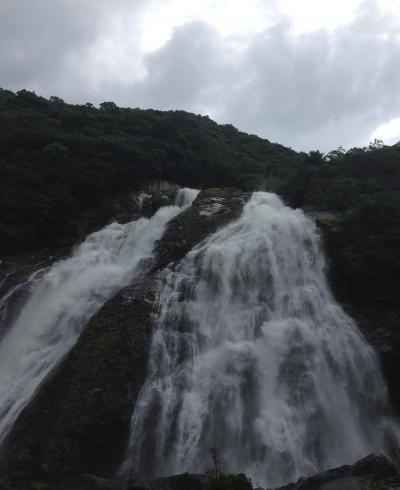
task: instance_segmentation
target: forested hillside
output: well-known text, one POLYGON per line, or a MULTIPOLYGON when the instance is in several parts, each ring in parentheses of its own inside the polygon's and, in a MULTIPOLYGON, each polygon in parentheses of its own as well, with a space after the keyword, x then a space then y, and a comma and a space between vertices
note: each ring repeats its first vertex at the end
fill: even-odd
POLYGON ((56 97, 46 99, 24 90, 16 93, 0 90, 0 254, 10 255, 44 247, 58 247, 74 243, 90 230, 112 218, 114 210, 112 199, 150 179, 166 179, 179 184, 201 188, 213 186, 230 186, 249 191, 259 189, 272 190, 285 198, 292 206, 335 212, 335 219, 319 220, 326 231, 330 258, 333 263, 332 277, 343 300, 367 306, 376 305, 386 310, 397 310, 400 299, 400 145, 385 146, 377 142, 365 148, 339 149, 324 155, 319 152, 299 153, 255 136, 240 132, 231 125, 218 125, 207 117, 179 111, 162 111, 119 108, 112 102, 101 103, 99 110, 90 104, 70 105, 56 97))
MULTIPOLYGON (((15 93, 0 89, 0 285, 1 353, 0 488, 24 488, 133 488, 123 480, 140 477, 138 488, 167 488, 158 477, 182 473, 191 468, 206 472, 210 446, 218 433, 229 473, 214 474, 219 488, 251 488, 248 478, 275 488, 302 475, 324 470, 329 455, 332 466, 341 466, 371 452, 394 456, 398 447, 397 423, 391 409, 400 416, 400 389, 398 371, 400 356, 400 145, 386 146, 377 141, 364 148, 338 149, 326 154, 298 152, 201 116, 182 112, 118 108, 114 103, 71 105, 54 96, 48 100, 25 90, 15 93), (197 443, 184 450, 188 432, 197 443), (194 466, 186 465, 187 453, 194 466)), ((198 488, 217 488, 206 475, 198 480, 198 488)), ((368 467, 377 459, 365 458, 368 467)))
POLYGON ((198 187, 215 186, 234 186, 251 189, 274 183, 285 182, 291 178, 300 158, 294 151, 262 139, 239 132, 231 125, 218 125, 208 118, 179 111, 162 112, 153 110, 123 109, 110 102, 102 103, 99 110, 90 105, 70 105, 55 97, 48 100, 26 91, 15 93, 2 90, 0 94, 0 173, 1 191, 0 214, 0 253, 11 254, 39 247, 72 243, 86 233, 90 227, 104 220, 110 212, 110 206, 104 205, 108 199, 149 179, 166 179, 180 184, 198 187))
POLYGON ((294 177, 282 191, 293 206, 306 207, 337 213, 337 220, 325 219, 318 220, 328 234, 331 258, 335 260, 336 268, 333 273, 341 283, 340 294, 353 300, 368 305, 373 297, 383 308, 400 304, 400 290, 399 286, 400 264, 400 144, 388 147, 376 142, 365 148, 354 148, 346 151, 339 149, 324 156, 318 152, 312 152, 304 158, 294 177))

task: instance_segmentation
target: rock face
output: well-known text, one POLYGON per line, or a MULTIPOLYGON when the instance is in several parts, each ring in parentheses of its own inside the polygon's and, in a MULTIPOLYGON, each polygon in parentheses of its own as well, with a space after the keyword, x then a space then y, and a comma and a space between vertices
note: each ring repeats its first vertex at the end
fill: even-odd
MULTIPOLYGON (((16 423, 5 448, 5 456, 0 465, 0 473, 8 475, 13 479, 35 479, 50 482, 72 475, 87 473, 106 478, 113 476, 122 460, 129 431, 130 420, 136 398, 146 376, 147 356, 152 330, 152 314, 155 299, 154 294, 160 281, 158 272, 165 264, 179 259, 195 245, 220 226, 237 218, 247 197, 234 190, 211 189, 201 193, 196 200, 192 209, 188 209, 170 223, 164 236, 157 246, 156 264, 150 276, 125 288, 106 304, 90 321, 75 346, 50 379, 43 384, 35 398, 21 414, 16 423)), ((96 482, 86 488, 123 488, 119 486, 95 487, 96 482)))
POLYGON ((27 255, 11 257, 0 259, 0 340, 7 327, 11 325, 21 305, 29 294, 30 284, 29 278, 35 273, 40 276, 40 269, 45 269, 68 252, 65 250, 55 252, 47 249, 27 255))
MULTIPOLYGON (((62 478, 60 482, 44 482, 40 480, 32 481, 20 479, 15 479, 11 482, 0 478, 0 490, 25 490, 29 489, 36 490, 40 489, 47 490, 244 490, 248 490, 250 483, 243 475, 233 475, 220 484, 209 482, 206 475, 182 474, 150 481, 123 481, 116 479, 109 479, 87 474, 62 478)), ((322 472, 308 478, 302 478, 296 482, 274 490, 398 490, 400 486, 400 470, 384 457, 377 455, 369 455, 355 464, 341 467, 322 472)), ((260 487, 254 490, 265 490, 260 487)))
POLYGON ((361 490, 396 489, 400 488, 400 475, 397 468, 388 460, 385 457, 377 455, 370 455, 351 466, 347 465, 320 473, 308 478, 301 479, 297 482, 279 488, 279 490, 361 490))
MULTIPOLYGON (((35 251, 29 254, 7 257, 0 257, 0 339, 7 326, 11 324, 22 303, 26 298, 30 290, 29 277, 40 269, 49 267, 55 262, 70 254, 70 246, 59 249, 44 249, 35 251), (11 295, 7 297, 7 306, 1 301, 7 293, 11 295)), ((125 223, 143 216, 149 217, 155 213, 161 206, 174 204, 176 194, 180 186, 164 181, 151 181, 135 189, 122 194, 111 201, 107 201, 107 210, 102 221, 93 223, 82 229, 82 239, 86 233, 95 231, 108 222, 116 221, 120 223, 125 223)), ((86 220, 90 222, 90 217, 86 220)))
MULTIPOLYGON (((152 273, 142 280, 123 289, 91 319, 74 348, 52 376, 44 383, 33 401, 20 415, 4 449, 4 458, 0 464, 0 490, 44 489, 51 490, 200 490, 204 488, 205 476, 182 475, 150 482, 122 482, 113 478, 122 458, 129 431, 130 420, 137 395, 146 377, 147 356, 152 333, 152 315, 155 305, 155 295, 160 279, 159 271, 169 263, 179 260, 190 250, 218 228, 237 218, 249 196, 234 189, 208 189, 199 194, 192 206, 171 221, 164 235, 158 243, 152 273)), ((284 487, 279 490, 363 490, 400 488, 400 478, 396 468, 382 456, 369 456, 356 464, 327 471, 284 487)), ((400 356, 400 341, 398 346, 390 334, 391 330, 379 320, 355 310, 350 312, 357 319, 365 334, 380 353, 387 379, 394 393, 399 393, 397 369, 400 356)), ((172 204, 177 187, 155 183, 155 189, 147 187, 130 197, 133 203, 125 219, 132 219, 132 213, 151 215, 160 205, 172 204), (141 192, 152 192, 152 198, 146 198, 141 209, 136 199, 141 192)), ((23 266, 5 260, 0 266, 7 281, 17 282, 31 273, 42 259, 35 258, 23 266)), ((44 253, 43 260, 51 261, 56 259, 44 253)), ((14 283, 2 284, 7 288, 14 283)), ((396 317, 391 323, 398 325, 396 317)))
POLYGON ((161 269, 171 262, 181 259, 194 246, 199 243, 218 228, 236 219, 240 214, 246 201, 251 197, 235 189, 208 189, 201 192, 193 203, 191 207, 176 217, 170 222, 164 235, 159 242, 157 248, 155 269, 161 269))
POLYGON ((393 306, 382 304, 382 300, 373 297, 363 298, 358 296, 356 289, 349 286, 343 261, 341 257, 341 250, 343 243, 338 239, 342 225, 340 216, 329 213, 320 214, 310 213, 316 218, 317 223, 323 232, 327 257, 329 261, 328 274, 335 296, 350 316, 354 318, 363 334, 379 355, 383 372, 388 388, 389 395, 396 414, 400 417, 400 378, 398 374, 400 363, 400 315, 399 308, 393 310, 393 306))
MULTIPOLYGON (((51 483, 39 480, 31 481, 21 479, 12 481, 0 480, 0 490, 84 490, 211 490, 206 484, 207 479, 205 475, 182 474, 151 481, 123 481, 115 479, 102 478, 94 475, 86 474, 67 477, 58 482, 51 483)), ((242 490, 241 486, 230 489, 224 487, 220 490, 242 490)))
POLYGON ((177 185, 166 181, 152 181, 117 199, 114 203, 115 208, 114 219, 120 223, 127 222, 142 215, 148 217, 152 216, 161 206, 174 205, 176 193, 181 188, 177 185))
POLYGON ((57 372, 42 388, 34 400, 22 413, 17 421, 8 443, 8 455, 1 466, 9 471, 23 472, 40 478, 85 471, 107 476, 113 475, 121 459, 129 428, 130 418, 135 400, 146 374, 146 359, 151 327, 150 315, 153 305, 153 281, 127 287, 105 305, 101 311, 93 317, 73 350, 57 372))

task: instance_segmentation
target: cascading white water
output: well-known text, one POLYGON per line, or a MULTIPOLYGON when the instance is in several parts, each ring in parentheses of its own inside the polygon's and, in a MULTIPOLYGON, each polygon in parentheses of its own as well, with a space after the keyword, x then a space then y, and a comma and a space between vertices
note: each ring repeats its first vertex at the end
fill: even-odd
MULTIPOLYGON (((32 275, 29 281, 33 288, 31 293, 13 325, 9 327, 0 344, 0 444, 4 441, 17 417, 30 400, 42 382, 72 347, 91 316, 98 311, 103 304, 120 289, 145 272, 148 268, 155 242, 160 238, 168 221, 175 216, 195 198, 198 192, 191 189, 183 189, 177 192, 176 200, 181 206, 167 206, 162 208, 150 219, 143 218, 126 224, 114 223, 91 235, 76 249, 71 257, 56 263, 44 273, 40 280, 36 281, 36 274, 32 275)), ((6 296, 2 305, 3 310, 10 295, 6 296)))
POLYGON ((178 191, 175 196, 175 205, 181 207, 185 207, 191 204, 196 198, 200 191, 196 189, 188 188, 183 188, 178 191))
POLYGON ((141 192, 136 198, 135 200, 139 210, 141 211, 143 210, 143 206, 146 200, 150 198, 151 196, 151 195, 144 192, 141 192))
POLYGON ((255 485, 278 486, 324 469, 352 462, 372 451, 390 454, 391 446, 399 440, 398 426, 389 413, 386 389, 376 356, 353 322, 333 299, 326 282, 323 257, 315 224, 300 211, 288 208, 273 194, 255 193, 245 207, 242 217, 219 231, 195 248, 176 266, 165 271, 163 284, 158 293, 158 304, 150 356, 148 378, 139 395, 131 421, 131 434, 125 461, 119 470, 122 477, 137 475, 152 477, 186 472, 201 472, 210 467, 209 448, 216 446, 221 449, 225 470, 246 473, 255 485))
MULTIPOLYGON (((27 280, 17 284, 4 294, 0 299, 0 339, 2 336, 2 329, 5 326, 8 312, 9 303, 11 298, 21 290, 25 288, 29 288, 34 282, 37 278, 45 269, 38 269, 33 273, 29 276, 27 280)), ((7 274, 1 283, 0 286, 5 282, 9 274, 7 274)))

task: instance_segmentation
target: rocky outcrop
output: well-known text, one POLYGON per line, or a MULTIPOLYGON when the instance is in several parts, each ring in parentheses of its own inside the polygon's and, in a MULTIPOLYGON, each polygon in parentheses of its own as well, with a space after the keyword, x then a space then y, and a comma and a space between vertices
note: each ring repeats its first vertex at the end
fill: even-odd
MULTIPOLYGON (((193 206, 171 221, 165 235, 158 244, 156 264, 151 275, 122 290, 101 309, 90 321, 73 349, 57 370, 41 387, 35 398, 19 417, 10 436, 6 450, 6 457, 0 465, 0 470, 13 477, 33 477, 47 482, 82 473, 92 473, 104 478, 113 476, 122 459, 129 432, 130 419, 136 398, 146 376, 147 356, 151 336, 154 295, 160 281, 158 270, 171 261, 178 260, 195 245, 220 226, 236 218, 241 212, 246 196, 235 190, 210 189, 200 193, 193 206)), ((171 200, 175 190, 169 187, 171 200)))
MULTIPOLYGON (((191 249, 220 227, 237 218, 249 196, 234 189, 208 189, 199 194, 192 206, 171 221, 157 246, 155 262, 150 275, 122 290, 91 319, 74 348, 55 373, 43 385, 32 403, 22 412, 8 441, 6 457, 0 465, 0 490, 36 489, 57 490, 200 490, 205 488, 205 476, 181 475, 149 482, 123 482, 112 478, 122 459, 129 432, 130 419, 137 395, 146 377, 147 355, 151 339, 152 315, 155 305, 155 294, 162 276, 157 272, 172 262, 179 260, 191 249)), ((327 471, 284 487, 279 490, 335 490, 344 489, 363 490, 400 488, 398 470, 382 456, 369 456, 356 464, 327 471)), ((375 325, 367 326, 373 319, 351 310, 366 335, 377 349, 383 361, 393 354, 393 364, 386 373, 390 385, 390 372, 393 376, 393 386, 398 383, 397 368, 398 357, 393 353, 394 339, 388 336, 389 329, 382 326, 382 331, 375 325)), ((7 276, 9 280, 23 277, 33 269, 10 264, 8 271, 18 274, 7 276)), ((159 190, 167 198, 161 197, 162 203, 171 203, 177 189, 159 190)), ((329 226, 336 226, 331 217, 320 218, 331 222, 329 226)))
POLYGON ((108 222, 116 221, 119 223, 126 223, 141 216, 151 217, 161 206, 168 206, 174 204, 175 200, 175 196, 180 186, 164 180, 151 180, 153 181, 144 182, 136 187, 129 190, 107 202, 107 212, 105 212, 101 224, 108 222))
POLYGON ((373 346, 379 357, 381 366, 388 390, 389 397, 394 411, 399 418, 400 416, 400 380, 399 376, 400 356, 400 312, 392 310, 386 310, 382 308, 372 306, 360 308, 358 305, 344 304, 343 305, 347 312, 351 315, 370 344, 373 346))
MULTIPOLYGON (((211 490, 207 485, 207 477, 204 475, 182 474, 150 481, 125 481, 114 479, 104 478, 89 474, 83 474, 64 478, 59 482, 45 482, 42 480, 29 480, 21 478, 8 479, 2 481, 0 476, 0 490, 211 490)), ((230 489, 224 487, 220 490, 246 490, 245 488, 237 487, 230 489)))
POLYGON ((143 184, 137 188, 117 197, 112 203, 113 212, 112 215, 113 220, 122 223, 128 222, 141 216, 151 217, 160 207, 174 204, 176 194, 180 187, 176 184, 160 180, 162 181, 151 181, 143 184))
POLYGON ((53 479, 69 473, 91 472, 105 476, 113 475, 121 461, 129 431, 130 419, 137 394, 145 378, 147 358, 151 327, 151 313, 153 306, 154 281, 149 280, 126 288, 105 305, 99 313, 92 318, 75 347, 52 379, 47 381, 34 400, 22 413, 17 421, 8 443, 8 455, 1 465, 3 470, 16 474, 25 473, 38 478, 53 479))
MULTIPOLYGON (((249 490, 251 486, 250 482, 243 474, 222 476, 218 481, 211 479, 206 475, 188 473, 149 481, 126 481, 104 478, 89 474, 65 477, 58 482, 51 483, 40 480, 28 480, 21 478, 8 479, 0 480, 0 490, 102 490, 249 490)), ((306 478, 301 478, 296 482, 273 490, 398 490, 400 486, 400 476, 399 469, 383 456, 379 455, 369 455, 353 465, 348 465, 328 470, 306 478)), ((254 490, 265 490, 260 487, 254 490)))
MULTIPOLYGON (((15 316, 30 290, 29 277, 41 269, 45 270, 55 262, 70 254, 70 246, 59 249, 41 249, 28 254, 5 257, 0 257, 0 338, 7 326, 11 324, 15 316), (6 302, 1 300, 6 298, 6 302)), ((180 187, 176 184, 161 180, 144 183, 136 189, 132 189, 116 197, 104 205, 108 211, 100 215, 98 220, 92 223, 90 216, 87 216, 86 225, 82 227, 81 239, 88 233, 95 231, 110 222, 116 221, 120 223, 125 223, 143 216, 150 217, 162 206, 174 204, 176 194, 180 187)), ((41 277, 39 272, 36 277, 41 277)))
POLYGON ((370 455, 353 465, 348 465, 322 472, 308 478, 302 478, 295 483, 279 488, 279 490, 361 490, 396 489, 400 488, 400 475, 397 467, 384 457, 377 455, 370 455))
POLYGON ((360 295, 357 287, 349 283, 347 262, 342 258, 342 249, 347 245, 342 241, 344 240, 342 219, 339 215, 331 213, 315 213, 311 212, 323 234, 328 262, 328 275, 333 290, 337 299, 346 311, 357 323, 361 331, 378 354, 392 404, 397 416, 400 416, 400 380, 398 373, 400 362, 400 307, 395 308, 389 301, 387 305, 384 299, 370 295, 360 295))
POLYGON ((209 235, 214 232, 220 227, 227 224, 237 218, 240 214, 246 201, 251 196, 235 189, 213 189, 202 190, 193 203, 192 206, 176 217, 169 223, 165 233, 157 245, 155 269, 161 269, 170 263, 181 259, 185 254, 209 235))

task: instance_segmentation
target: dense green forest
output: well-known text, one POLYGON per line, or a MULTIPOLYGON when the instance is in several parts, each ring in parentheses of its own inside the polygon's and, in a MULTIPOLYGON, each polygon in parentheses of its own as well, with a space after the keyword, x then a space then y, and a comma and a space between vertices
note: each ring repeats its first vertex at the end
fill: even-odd
POLYGON ((400 144, 392 146, 385 146, 379 142, 375 142, 368 147, 351 149, 346 152, 341 148, 331 152, 324 156, 319 152, 312 152, 305 157, 294 176, 282 190, 293 206, 336 212, 338 220, 318 220, 329 236, 330 254, 341 267, 334 272, 342 276, 342 295, 356 297, 367 304, 372 296, 383 306, 400 304, 399 286, 400 268, 400 144))
POLYGON ((324 155, 320 152, 300 153, 258 137, 240 132, 231 125, 218 125, 207 117, 179 111, 162 111, 121 108, 109 101, 96 108, 91 104, 71 105, 56 97, 44 98, 25 90, 15 93, 0 89, 0 255, 11 255, 45 247, 59 247, 73 243, 87 232, 110 218, 110 203, 114 197, 151 179, 165 179, 184 185, 202 188, 213 186, 234 186, 248 191, 260 189, 277 191, 290 205, 335 213, 335 219, 319 220, 326 232, 329 255, 334 264, 333 279, 342 298, 361 305, 380 307, 398 312, 400 298, 400 145, 385 146, 377 142, 365 148, 339 149, 324 155))
POLYGON ((0 173, 1 191, 0 214, 0 253, 7 254, 26 251, 33 247, 54 246, 72 242, 86 233, 87 220, 100 223, 106 213, 104 201, 149 179, 166 179, 180 184, 200 187, 213 186, 238 186, 249 190, 262 185, 268 178, 288 180, 299 161, 299 156, 293 151, 257 137, 238 132, 232 125, 220 126, 208 118, 179 111, 159 112, 161 111, 117 108, 112 102, 102 103, 99 110, 90 105, 70 105, 53 96, 48 100, 27 91, 21 91, 16 94, 2 90, 0 94, 0 173))

